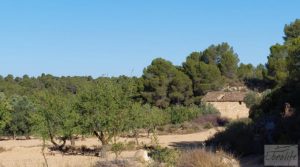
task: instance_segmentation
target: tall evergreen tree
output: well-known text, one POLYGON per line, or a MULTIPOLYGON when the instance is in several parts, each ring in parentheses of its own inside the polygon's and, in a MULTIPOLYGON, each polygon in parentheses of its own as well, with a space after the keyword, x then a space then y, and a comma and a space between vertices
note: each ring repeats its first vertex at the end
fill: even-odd
POLYGON ((184 104, 186 105, 192 102, 190 101, 192 94, 192 83, 188 76, 181 71, 176 68, 172 63, 161 58, 159 58, 152 61, 151 65, 147 67, 144 71, 143 75, 144 83, 144 90, 142 93, 142 95, 146 101, 158 107, 162 107, 163 108, 167 107, 171 104, 184 104))
POLYGON ((201 60, 206 63, 209 64, 214 64, 218 66, 220 70, 222 75, 230 79, 234 79, 236 76, 238 66, 238 62, 239 62, 238 56, 234 51, 232 47, 227 43, 221 43, 223 44, 215 45, 211 45, 210 47, 203 51, 203 55, 201 56, 201 60))
POLYGON ((222 87, 223 85, 223 79, 221 75, 221 73, 218 67, 214 64, 207 64, 202 61, 202 53, 198 52, 195 52, 191 54, 191 55, 187 57, 186 62, 183 63, 183 67, 185 72, 191 79, 193 83, 193 87, 194 95, 196 96, 200 96, 210 90, 216 90, 222 87))

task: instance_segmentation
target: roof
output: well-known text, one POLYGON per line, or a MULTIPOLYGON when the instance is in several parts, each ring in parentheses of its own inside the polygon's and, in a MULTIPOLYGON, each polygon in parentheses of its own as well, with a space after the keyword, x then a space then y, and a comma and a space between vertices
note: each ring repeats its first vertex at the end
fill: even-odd
POLYGON ((202 101, 209 102, 237 102, 244 101, 244 98, 246 94, 246 92, 239 92, 237 91, 233 92, 229 92, 218 91, 214 92, 208 92, 202 99, 202 101))

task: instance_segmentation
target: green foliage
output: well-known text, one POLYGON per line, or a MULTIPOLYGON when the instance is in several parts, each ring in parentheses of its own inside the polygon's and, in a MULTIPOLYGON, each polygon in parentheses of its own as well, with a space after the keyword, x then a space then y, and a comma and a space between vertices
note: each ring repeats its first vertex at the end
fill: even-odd
POLYGON ((255 105, 258 105, 260 103, 261 99, 261 97, 258 93, 254 92, 250 92, 248 93, 247 93, 244 99, 245 103, 248 108, 250 108, 255 105))
POLYGON ((245 64, 241 63, 238 69, 237 74, 239 79, 241 80, 254 78, 255 76, 255 70, 252 64, 245 64))
POLYGON ((219 67, 222 74, 223 75, 228 78, 233 79, 237 78, 236 77, 237 70, 238 66, 239 59, 238 59, 237 55, 234 54, 233 51, 228 51, 230 52, 226 52, 221 59, 221 61, 219 67))
POLYGON ((131 104, 130 98, 131 94, 129 92, 125 92, 121 85, 114 81, 104 78, 97 81, 97 82, 81 94, 79 100, 76 105, 77 110, 80 114, 81 119, 81 123, 85 129, 86 132, 93 132, 101 140, 102 144, 107 144, 111 139, 113 137, 126 130, 127 129, 128 113, 127 107, 131 104))
POLYGON ((216 90, 220 89, 223 85, 223 79, 221 76, 221 74, 216 66, 208 64, 206 64, 202 62, 200 62, 199 67, 199 71, 201 76, 202 76, 199 82, 195 85, 194 85, 197 92, 202 92, 198 94, 202 94, 202 95, 212 90, 216 90))
POLYGON ((268 78, 276 82, 276 85, 281 86, 285 84, 287 79, 296 80, 300 79, 299 75, 300 71, 300 60, 299 56, 300 50, 300 20, 296 18, 296 20, 288 25, 286 25, 284 29, 285 35, 284 40, 285 38, 285 42, 284 45, 281 45, 277 44, 271 47, 270 52, 271 52, 269 57, 268 58, 267 68, 268 68, 268 78))
POLYGON ((221 75, 221 73, 217 66, 213 64, 207 64, 201 61, 200 53, 198 54, 193 53, 188 57, 187 58, 185 63, 183 63, 183 67, 186 74, 188 74, 191 79, 192 78, 194 95, 196 96, 200 96, 206 93, 207 93, 207 91, 220 89, 223 85, 223 79, 221 75))
POLYGON ((161 58, 159 58, 152 61, 151 65, 147 67, 144 71, 143 75, 144 83, 144 89, 142 93, 143 98, 149 103, 158 107, 165 108, 172 104, 180 104, 187 105, 191 103, 191 98, 193 94, 192 89, 192 83, 190 79, 183 72, 179 71, 176 67, 172 65, 172 63, 161 58))
POLYGON ((118 143, 113 143, 111 147, 111 151, 115 154, 115 158, 118 159, 118 158, 123 151, 125 150, 125 146, 124 143, 120 142, 116 142, 118 143))
POLYGON ((290 74, 289 79, 296 82, 299 82, 300 78, 300 37, 299 37, 290 41, 289 45, 288 46, 289 58, 288 62, 288 66, 289 74, 290 74))
POLYGON ((0 134, 3 130, 3 129, 6 125, 10 123, 11 119, 11 107, 9 103, 6 98, 6 96, 2 93, 0 93, 0 134))
POLYGON ((151 131, 155 132, 156 128, 159 126, 164 125, 168 123, 169 123, 169 113, 164 110, 160 109, 156 107, 152 107, 148 105, 145 106, 145 111, 144 116, 146 119, 145 121, 147 129, 149 129, 149 131, 151 131))
POLYGON ((74 100, 72 96, 64 96, 56 92, 44 91, 46 92, 41 92, 36 95, 36 99, 37 111, 32 115, 32 119, 34 126, 32 127, 34 132, 38 135, 44 138, 49 138, 54 145, 57 146, 59 145, 54 141, 55 138, 59 137, 64 141, 68 139, 72 139, 73 136, 80 133, 81 129, 79 125, 79 120, 81 120, 79 114, 75 111, 73 107, 74 103, 74 100))
POLYGON ((179 106, 175 106, 169 109, 170 110, 171 122, 172 124, 176 124, 183 123, 183 122, 191 119, 192 118, 196 117, 199 113, 198 111, 197 113, 197 111, 190 108, 179 106))
POLYGON ((255 72, 255 78, 260 79, 258 80, 263 80, 267 74, 267 70, 265 66, 261 64, 259 64, 255 69, 254 74, 255 72))
POLYGON ((200 116, 201 115, 203 115, 217 113, 219 112, 211 105, 204 105, 198 106, 194 105, 194 106, 187 107, 181 106, 175 106, 168 109, 170 114, 170 122, 173 124, 178 124, 182 123, 186 121, 189 121, 200 116))
POLYGON ((285 25, 284 30, 285 35, 284 40, 286 41, 296 38, 300 37, 300 19, 296 19, 295 21, 287 25, 285 25))
POLYGON ((162 148, 158 146, 159 147, 155 147, 152 151, 151 149, 149 154, 152 159, 157 162, 162 163, 166 163, 167 166, 173 166, 177 163, 177 159, 178 159, 180 155, 179 151, 172 149, 167 148, 162 148))
POLYGON ((223 43, 218 45, 212 45, 208 48, 202 52, 194 52, 187 57, 186 62, 184 62, 182 66, 184 71, 191 79, 193 83, 193 88, 194 96, 199 96, 203 95, 209 91, 213 90, 217 90, 223 87, 224 83, 224 78, 227 78, 229 80, 234 80, 237 76, 238 64, 239 60, 237 55, 227 43, 223 43))
POLYGON ((288 51, 285 45, 281 45, 277 44, 275 45, 273 45, 270 49, 270 54, 268 57, 267 70, 268 68, 268 76, 270 80, 274 81, 276 85, 283 85, 285 82, 288 76, 287 61, 288 55, 288 51))
POLYGON ((239 61, 238 56, 234 51, 232 47, 230 47, 228 43, 221 43, 223 44, 216 45, 212 45, 207 49, 204 51, 202 57, 201 55, 201 60, 208 64, 214 64, 218 66, 220 70, 222 75, 228 78, 233 79, 236 77, 237 67, 238 69, 238 63, 239 61))
POLYGON ((29 136, 31 130, 32 124, 31 120, 31 116, 35 110, 34 105, 26 96, 13 96, 10 101, 11 109, 11 113, 12 117, 11 120, 7 126, 6 130, 6 134, 7 133, 14 136, 18 135, 22 135, 29 136))
POLYGON ((147 122, 146 124, 147 117, 145 117, 145 112, 148 112, 147 109, 150 110, 149 107, 150 106, 142 105, 139 103, 134 103, 130 108, 128 112, 128 123, 127 125, 130 130, 134 130, 134 131, 139 129, 147 127, 147 122))

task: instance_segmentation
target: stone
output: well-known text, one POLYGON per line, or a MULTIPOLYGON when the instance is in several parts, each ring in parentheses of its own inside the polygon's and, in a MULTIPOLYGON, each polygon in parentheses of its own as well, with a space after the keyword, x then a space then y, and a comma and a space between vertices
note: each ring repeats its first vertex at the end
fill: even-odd
POLYGON ((148 156, 148 152, 145 150, 141 150, 143 149, 139 150, 135 153, 135 155, 134 156, 137 161, 146 162, 150 162, 151 160, 152 159, 148 156))

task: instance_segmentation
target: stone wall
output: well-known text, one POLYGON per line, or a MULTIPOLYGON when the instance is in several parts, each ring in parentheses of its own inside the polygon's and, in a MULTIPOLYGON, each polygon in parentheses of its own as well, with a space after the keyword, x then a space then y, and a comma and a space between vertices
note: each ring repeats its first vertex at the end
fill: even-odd
POLYGON ((249 114, 249 108, 247 108, 244 102, 209 102, 208 103, 213 105, 216 109, 218 109, 221 114, 221 117, 225 117, 231 119, 248 118, 249 114))

